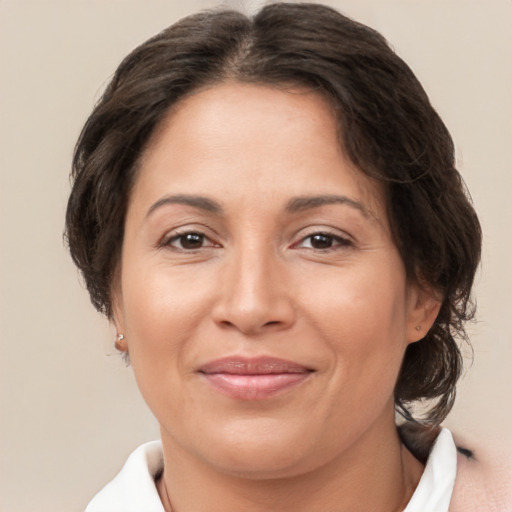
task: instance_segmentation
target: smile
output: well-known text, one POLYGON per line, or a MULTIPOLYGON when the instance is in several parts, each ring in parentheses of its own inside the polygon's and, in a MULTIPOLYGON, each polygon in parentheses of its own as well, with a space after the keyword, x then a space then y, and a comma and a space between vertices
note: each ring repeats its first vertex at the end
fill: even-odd
POLYGON ((251 359, 236 357, 230 357, 213 361, 201 367, 198 371, 206 381, 217 391, 232 398, 243 400, 261 400, 270 398, 301 383, 310 377, 314 370, 305 367, 296 363, 280 359, 266 357, 251 359))

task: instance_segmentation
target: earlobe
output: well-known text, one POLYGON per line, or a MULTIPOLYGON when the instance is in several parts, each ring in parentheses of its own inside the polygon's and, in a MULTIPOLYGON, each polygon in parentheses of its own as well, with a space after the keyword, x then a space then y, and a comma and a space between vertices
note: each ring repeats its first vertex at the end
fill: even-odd
POLYGON ((121 305, 120 298, 120 294, 117 287, 115 288, 111 294, 111 298, 112 314, 111 320, 116 330, 116 338, 114 344, 115 347, 118 351, 126 353, 128 352, 128 346, 126 338, 124 332, 125 332, 121 305))
POLYGON ((127 352, 128 350, 127 342, 123 333, 118 333, 116 337, 116 340, 114 344, 116 349, 121 352, 127 352))
POLYGON ((123 323, 119 321, 119 317, 120 318, 118 309, 113 302, 113 307, 114 313, 111 319, 111 321, 116 331, 116 336, 114 344, 115 347, 118 351, 126 353, 128 352, 128 347, 127 340, 124 333, 124 328, 123 323))
POLYGON ((408 343, 413 343, 418 341, 425 337, 437 318, 441 305, 441 299, 431 290, 420 290, 415 293, 415 297, 409 317, 407 333, 407 339, 408 343))

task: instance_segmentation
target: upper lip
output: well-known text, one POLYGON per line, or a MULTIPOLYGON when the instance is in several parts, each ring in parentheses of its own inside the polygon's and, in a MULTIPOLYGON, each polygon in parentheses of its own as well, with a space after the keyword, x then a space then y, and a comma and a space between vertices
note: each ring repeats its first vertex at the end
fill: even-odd
POLYGON ((231 356, 214 360, 207 363, 199 368, 199 373, 209 374, 222 373, 238 375, 257 375, 272 374, 295 373, 308 373, 313 371, 313 369, 292 361, 267 356, 250 358, 249 357, 231 356))

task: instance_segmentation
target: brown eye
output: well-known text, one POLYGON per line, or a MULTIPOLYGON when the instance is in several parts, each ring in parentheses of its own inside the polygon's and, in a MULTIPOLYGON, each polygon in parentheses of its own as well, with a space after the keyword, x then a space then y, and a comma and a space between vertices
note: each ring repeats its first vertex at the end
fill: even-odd
POLYGON ((188 233, 179 237, 182 248, 187 249, 196 249, 203 246, 204 240, 204 235, 196 233, 188 233))
POLYGON ((334 237, 329 235, 323 234, 315 234, 310 237, 310 244, 312 248, 317 249, 326 249, 331 248, 334 242, 334 237))
POLYGON ((196 250, 206 246, 212 246, 212 244, 209 240, 204 234, 196 232, 186 232, 188 233, 179 234, 174 236, 167 241, 165 245, 169 246, 176 249, 185 250, 196 250))
POLYGON ((321 232, 312 234, 304 238, 297 246, 303 248, 321 251, 333 250, 352 246, 353 244, 350 240, 336 235, 321 232))

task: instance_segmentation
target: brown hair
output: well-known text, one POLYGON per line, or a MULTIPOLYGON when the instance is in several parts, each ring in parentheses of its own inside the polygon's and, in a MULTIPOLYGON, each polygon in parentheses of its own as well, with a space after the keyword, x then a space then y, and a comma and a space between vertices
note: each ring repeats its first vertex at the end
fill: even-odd
POLYGON ((426 424, 439 425, 451 408, 463 363, 456 339, 466 339, 464 324, 475 313, 469 296, 480 257, 481 235, 479 223, 454 162, 454 149, 451 137, 410 68, 396 55, 379 33, 346 17, 331 8, 316 4, 279 3, 266 6, 252 18, 230 10, 205 11, 185 18, 135 49, 124 59, 84 127, 75 149, 72 174, 73 186, 66 215, 66 235, 72 258, 82 273, 95 308, 111 317, 111 282, 120 257, 126 209, 139 158, 149 138, 171 106, 198 89, 228 80, 279 86, 302 86, 322 94, 330 101, 339 124, 340 144, 361 171, 383 183, 390 223, 410 280, 434 289, 443 298, 438 318, 424 339, 408 346, 394 394, 397 411, 412 421, 411 404, 418 400, 432 400, 424 420, 426 424))

